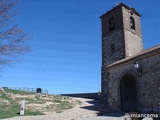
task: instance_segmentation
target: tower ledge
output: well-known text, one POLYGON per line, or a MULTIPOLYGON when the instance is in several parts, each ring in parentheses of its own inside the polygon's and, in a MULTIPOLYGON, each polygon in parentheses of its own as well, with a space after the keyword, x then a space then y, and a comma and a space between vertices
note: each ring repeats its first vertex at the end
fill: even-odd
POLYGON ((102 15, 100 16, 101 20, 105 15, 110 13, 115 10, 121 7, 124 7, 129 10, 133 10, 136 15, 140 17, 142 16, 133 8, 128 6, 123 3, 120 3, 120 4, 114 7, 113 8, 102 15))

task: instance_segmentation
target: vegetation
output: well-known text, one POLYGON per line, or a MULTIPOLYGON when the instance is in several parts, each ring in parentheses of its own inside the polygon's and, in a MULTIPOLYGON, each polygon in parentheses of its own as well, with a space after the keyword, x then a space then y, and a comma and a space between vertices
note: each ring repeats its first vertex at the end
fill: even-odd
POLYGON ((48 95, 32 93, 25 92, 17 90, 11 90, 7 89, 1 90, 0 88, 0 119, 2 119, 14 117, 19 116, 21 101, 24 100, 25 100, 25 116, 38 115, 44 115, 48 113, 57 113, 62 112, 68 109, 70 109, 77 105, 81 104, 81 102, 80 101, 71 99, 71 98, 58 95, 48 95))
MULTIPOLYGON (((9 105, 4 105, 0 106, 1 111, 0 114, 0 119, 8 118, 15 117, 19 115, 20 107, 20 105, 16 103, 13 103, 9 105)), ((45 114, 38 111, 34 112, 29 110, 25 110, 25 116, 38 115, 43 115, 45 114)))
POLYGON ((25 53, 30 51, 30 46, 27 45, 27 43, 30 38, 29 34, 25 33, 22 29, 17 26, 19 25, 14 25, 13 20, 16 15, 17 15, 17 11, 13 9, 16 4, 17 4, 18 0, 0 0, 0 68, 1 68, 6 65, 11 65, 9 64, 14 63, 20 60, 20 55, 24 54, 25 53))
POLYGON ((28 95, 35 94, 34 92, 28 92, 17 90, 5 89, 6 92, 16 94, 24 95, 28 95))

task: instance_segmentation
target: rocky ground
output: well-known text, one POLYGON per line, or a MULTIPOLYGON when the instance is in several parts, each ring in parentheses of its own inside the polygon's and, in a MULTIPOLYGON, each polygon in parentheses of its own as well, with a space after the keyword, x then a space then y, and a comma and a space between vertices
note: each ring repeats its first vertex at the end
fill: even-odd
POLYGON ((105 112, 105 110, 103 104, 98 100, 91 99, 79 98, 74 98, 72 99, 80 101, 83 103, 71 109, 65 111, 61 113, 48 113, 47 115, 33 116, 21 116, 13 118, 5 119, 6 120, 132 120, 128 117, 123 115, 125 113, 108 114, 104 116, 97 116, 102 113, 100 112, 105 112))
POLYGON ((96 115, 100 113, 100 111, 102 111, 104 109, 102 103, 101 105, 100 101, 91 99, 77 98, 73 98, 74 100, 78 100, 82 102, 82 104, 81 105, 77 105, 77 106, 71 109, 65 111, 61 113, 48 113, 47 115, 33 116, 22 116, 13 118, 5 119, 8 120, 76 120, 82 118, 84 118, 92 116, 98 116, 96 115))

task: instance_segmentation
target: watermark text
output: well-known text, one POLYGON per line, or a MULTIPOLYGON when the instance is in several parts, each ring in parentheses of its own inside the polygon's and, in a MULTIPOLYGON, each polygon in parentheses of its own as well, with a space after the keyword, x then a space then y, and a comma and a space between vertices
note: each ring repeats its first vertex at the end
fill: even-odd
POLYGON ((145 117, 150 118, 158 118, 158 114, 144 114, 130 113, 131 114, 126 113, 125 116, 130 116, 132 118, 147 118, 145 117))

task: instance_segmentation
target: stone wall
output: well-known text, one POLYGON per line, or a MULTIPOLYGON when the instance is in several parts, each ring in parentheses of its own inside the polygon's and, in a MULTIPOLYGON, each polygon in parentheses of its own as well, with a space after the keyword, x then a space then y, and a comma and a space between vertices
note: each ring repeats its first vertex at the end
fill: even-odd
MULTIPOLYGON (((146 109, 152 108, 150 109, 154 108, 158 109, 158 105, 159 105, 160 105, 160 58, 160 53, 156 55, 155 56, 143 59, 141 62, 143 70, 143 76, 142 76, 140 81, 139 82, 139 92, 140 100, 139 98, 140 108, 148 108, 146 109)), ((159 110, 160 108, 160 106, 159 106, 159 110)))
POLYGON ((111 111, 120 111, 121 109, 120 90, 120 81, 123 76, 127 74, 131 74, 135 79, 136 81, 136 85, 138 101, 138 110, 142 111, 147 110, 160 110, 160 64, 160 48, 159 46, 159 50, 155 52, 156 51, 151 51, 151 53, 147 53, 147 51, 145 54, 136 56, 126 60, 122 60, 123 62, 120 61, 118 64, 109 65, 106 69, 106 72, 108 76, 106 81, 102 81, 108 83, 103 85, 107 85, 107 89, 108 93, 107 98, 108 96, 107 102, 108 110, 111 111), (133 65, 135 61, 138 61, 141 66, 142 70, 142 75, 140 75, 138 70, 133 67, 133 65))
POLYGON ((76 97, 81 98, 94 99, 100 99, 100 94, 96 93, 76 93, 72 94, 59 94, 63 96, 76 97))
POLYGON ((142 38, 134 33, 129 31, 125 29, 124 32, 125 39, 124 37, 125 41, 125 53, 126 57, 136 55, 134 54, 140 53, 143 49, 143 47, 142 38))
POLYGON ((113 31, 116 30, 124 28, 123 27, 122 13, 122 9, 120 8, 118 8, 116 9, 115 10, 110 12, 110 13, 103 15, 103 17, 100 17, 102 22, 102 38, 106 38, 105 37, 112 33, 109 28, 109 21, 112 16, 114 19, 114 26, 115 26, 113 31))
POLYGON ((141 27, 140 20, 140 16, 139 16, 135 14, 130 14, 130 10, 126 9, 123 7, 122 11, 123 13, 123 19, 124 33, 125 49, 125 53, 126 57, 131 56, 140 52, 143 50, 142 36, 141 27), (130 17, 132 17, 134 19, 135 23, 135 30, 131 28, 130 23, 130 17))
POLYGON ((121 29, 117 30, 114 31, 114 32, 110 34, 106 37, 102 39, 102 65, 107 65, 119 60, 123 59, 125 56, 124 40, 123 39, 123 30, 121 29), (113 44, 114 46, 114 52, 112 52, 111 47, 113 44))
POLYGON ((123 7, 122 9, 123 15, 123 28, 131 32, 134 32, 135 34, 141 37, 142 37, 141 27, 140 20, 140 16, 139 16, 136 14, 130 14, 130 10, 127 9, 123 7), (133 31, 133 30, 130 26, 130 17, 133 17, 135 21, 135 30, 133 31))

